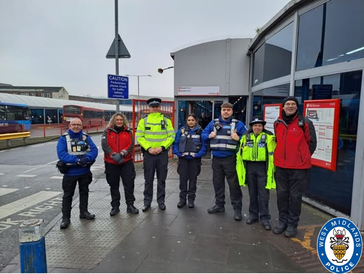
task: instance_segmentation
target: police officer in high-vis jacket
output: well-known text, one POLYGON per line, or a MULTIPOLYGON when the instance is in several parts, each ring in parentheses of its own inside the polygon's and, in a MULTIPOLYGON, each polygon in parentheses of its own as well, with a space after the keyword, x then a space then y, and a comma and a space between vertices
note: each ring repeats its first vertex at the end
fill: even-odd
POLYGON ((241 138, 239 151, 237 153, 237 164, 236 168, 240 185, 243 186, 248 185, 250 198, 249 211, 249 216, 245 223, 252 224, 260 220, 265 230, 271 230, 271 226, 270 221, 271 217, 269 213, 269 190, 275 188, 274 169, 274 162, 273 155, 276 145, 275 137, 272 132, 264 129, 266 122, 260 117, 254 117, 250 124, 250 128, 241 138))
POLYGON ((220 118, 212 120, 203 131, 202 136, 205 141, 209 141, 212 154, 213 183, 215 192, 215 205, 208 209, 208 213, 213 214, 225 211, 225 176, 229 185, 231 203, 234 210, 234 218, 237 222, 242 220, 242 192, 238 180, 236 172, 236 151, 242 135, 247 130, 245 124, 239 120, 233 119, 233 105, 230 103, 223 103, 221 106, 221 114, 220 118))
POLYGON ((157 173, 157 202, 161 210, 166 210, 165 201, 165 182, 168 170, 168 153, 169 147, 174 143, 175 133, 171 120, 164 116, 161 112, 161 99, 157 98, 152 98, 146 101, 148 102, 150 113, 139 121, 136 134, 137 140, 144 152, 144 162, 143 160, 145 185, 144 194, 144 204, 142 211, 144 212, 150 209, 153 196, 153 184, 155 171, 157 173))
POLYGON ((186 200, 188 200, 188 208, 194 208, 194 202, 196 197, 197 183, 197 177, 200 173, 201 169, 201 158, 206 154, 207 148, 207 143, 201 138, 202 129, 195 114, 189 114, 187 117, 187 123, 178 130, 173 147, 173 153, 178 156, 178 168, 177 170, 180 177, 180 182, 179 186, 180 190, 178 208, 183 208, 186 204, 186 200))
POLYGON ((60 228, 63 229, 67 228, 70 224, 70 220, 72 204, 72 200, 75 190, 77 182, 79 187, 79 200, 80 218, 90 220, 94 219, 95 215, 88 212, 89 185, 92 181, 92 174, 89 167, 94 163, 98 154, 98 150, 97 147, 88 135, 82 132, 82 124, 81 120, 77 118, 73 118, 70 122, 68 131, 60 137, 57 146, 57 153, 59 160, 66 165, 66 172, 64 175, 62 182, 62 188, 64 192, 62 203, 62 212, 63 216, 60 228))

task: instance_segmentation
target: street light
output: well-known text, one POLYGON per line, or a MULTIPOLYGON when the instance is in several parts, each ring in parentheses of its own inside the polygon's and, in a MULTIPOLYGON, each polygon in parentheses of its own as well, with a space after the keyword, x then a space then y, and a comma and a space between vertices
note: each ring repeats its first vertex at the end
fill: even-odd
POLYGON ((127 74, 124 76, 130 77, 128 76, 137 77, 138 91, 138 100, 139 98, 140 93, 140 89, 139 78, 142 77, 152 77, 152 75, 133 75, 127 74))
POLYGON ((164 69, 160 68, 159 67, 158 71, 161 75, 162 74, 164 70, 168 70, 169 69, 174 68, 174 66, 169 66, 171 67, 163 68, 164 69))

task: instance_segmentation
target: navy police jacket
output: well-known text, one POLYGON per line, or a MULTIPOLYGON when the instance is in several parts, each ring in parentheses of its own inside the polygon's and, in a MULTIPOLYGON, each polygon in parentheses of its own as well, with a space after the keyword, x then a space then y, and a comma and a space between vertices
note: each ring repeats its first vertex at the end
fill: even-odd
POLYGON ((83 133, 82 130, 78 133, 74 133, 70 128, 66 133, 59 138, 57 146, 57 153, 59 160, 67 165, 67 171, 66 175, 71 176, 76 176, 85 174, 90 171, 90 165, 85 166, 85 167, 78 165, 78 160, 84 157, 87 157, 88 162, 92 163, 96 160, 98 153, 98 148, 87 134, 83 133))
POLYGON ((172 153, 176 155, 181 158, 183 153, 195 153, 195 157, 188 155, 182 157, 186 159, 201 158, 206 154, 207 150, 207 143, 203 140, 201 135, 202 131, 201 127, 198 125, 192 129, 187 126, 181 127, 176 134, 175 140, 172 147, 173 151, 172 153))

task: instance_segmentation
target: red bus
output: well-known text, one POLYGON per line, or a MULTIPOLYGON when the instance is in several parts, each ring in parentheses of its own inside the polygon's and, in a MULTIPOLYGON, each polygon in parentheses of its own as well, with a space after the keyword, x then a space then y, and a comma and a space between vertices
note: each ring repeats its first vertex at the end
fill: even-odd
POLYGON ((83 125, 83 127, 88 127, 101 126, 106 123, 105 122, 105 118, 104 111, 105 110, 86 107, 75 105, 64 105, 63 108, 63 117, 62 122, 63 126, 64 126, 68 127, 69 123, 72 118, 78 118, 82 121, 83 125))

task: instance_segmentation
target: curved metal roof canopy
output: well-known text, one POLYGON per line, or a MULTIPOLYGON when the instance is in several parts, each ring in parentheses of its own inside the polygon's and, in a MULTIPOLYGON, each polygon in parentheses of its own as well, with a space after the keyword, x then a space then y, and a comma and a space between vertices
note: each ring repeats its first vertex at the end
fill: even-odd
MULTIPOLYGON (((78 105, 86 107, 95 108, 106 110, 111 110, 116 111, 116 105, 97 103, 80 101, 72 100, 56 99, 40 97, 20 95, 16 95, 3 93, 0 93, 0 101, 3 102, 12 103, 25 104, 32 108, 43 108, 47 109, 54 108, 61 109, 65 105, 78 105)), ((132 105, 120 105, 120 112, 132 112, 132 105)))

